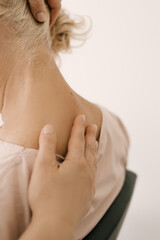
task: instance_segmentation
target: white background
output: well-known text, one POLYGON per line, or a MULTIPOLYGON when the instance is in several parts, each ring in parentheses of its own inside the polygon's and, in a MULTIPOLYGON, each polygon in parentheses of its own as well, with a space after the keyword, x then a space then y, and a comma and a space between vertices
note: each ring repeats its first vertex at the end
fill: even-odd
POLYGON ((128 168, 137 173, 138 178, 135 190, 130 207, 121 231, 117 240, 160 240, 160 177, 160 0, 63 0, 62 3, 67 9, 73 13, 90 16, 93 22, 93 28, 90 37, 84 46, 73 51, 72 55, 61 55, 62 63, 61 70, 66 80, 73 89, 82 96, 90 101, 98 103, 103 105, 120 117, 124 123, 129 133, 131 141, 128 164, 128 168))
POLYGON ((123 121, 129 133, 131 142, 128 161, 128 169, 137 173, 138 178, 131 204, 121 231, 117 240, 160 240, 160 128, 160 0, 63 0, 62 3, 70 12, 82 15, 86 15, 90 16, 93 22, 93 28, 91 32, 90 37, 84 46, 78 49, 75 49, 71 55, 61 55, 62 63, 61 70, 66 80, 73 89, 82 96, 90 101, 103 105, 111 111, 117 114, 123 121))

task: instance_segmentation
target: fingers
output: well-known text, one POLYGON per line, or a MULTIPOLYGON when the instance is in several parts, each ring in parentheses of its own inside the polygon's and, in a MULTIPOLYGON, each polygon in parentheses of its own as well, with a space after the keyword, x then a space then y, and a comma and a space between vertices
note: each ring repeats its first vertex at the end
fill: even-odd
POLYGON ((86 131, 85 142, 85 158, 87 162, 92 174, 96 174, 95 173, 97 166, 97 162, 96 155, 98 147, 98 142, 96 140, 97 125, 94 124, 89 126, 88 127, 86 131))
MULTIPOLYGON (((33 15, 37 21, 42 22, 46 21, 47 17, 44 0, 28 0, 29 2, 31 11, 33 15)), ((52 27, 55 22, 59 12, 61 8, 61 0, 48 0, 46 1, 50 9, 50 27, 52 27)))
POLYGON ((84 135, 85 129, 84 130, 85 116, 83 115, 79 115, 75 118, 74 123, 74 124, 71 131, 71 135, 68 144, 68 152, 66 157, 66 161, 68 159, 75 159, 73 160, 77 161, 82 158, 84 159, 84 155, 85 139, 84 135))
POLYGON ((54 130, 52 125, 48 124, 42 129, 39 140, 39 151, 36 159, 38 162, 49 163, 53 163, 57 164, 56 159, 56 145, 57 141, 56 134, 54 130))
POLYGON ((61 0, 48 0, 48 4, 50 8, 50 27, 52 27, 56 20, 59 12, 61 8, 61 0))
POLYGON ((42 22, 46 21, 46 16, 45 7, 44 0, 28 0, 29 2, 31 11, 33 15, 37 20, 37 21, 42 22))

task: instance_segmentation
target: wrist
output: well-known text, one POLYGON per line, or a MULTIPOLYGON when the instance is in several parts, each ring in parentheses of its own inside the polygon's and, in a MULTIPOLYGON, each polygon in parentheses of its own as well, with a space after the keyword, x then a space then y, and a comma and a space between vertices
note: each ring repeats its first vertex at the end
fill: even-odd
POLYGON ((34 240, 36 239, 41 240, 51 240, 55 239, 62 240, 75 240, 75 230, 70 226, 62 221, 56 221, 56 216, 53 222, 53 217, 51 221, 49 221, 49 219, 42 218, 38 219, 32 218, 30 225, 28 227, 21 237, 20 236, 19 240, 29 240, 27 239, 34 240))
POLYGON ((49 239, 54 240, 52 239, 65 240, 75 240, 75 227, 68 222, 63 219, 61 219, 55 215, 54 219, 47 216, 44 216, 40 218, 34 218, 33 216, 31 224, 37 229, 41 229, 40 231, 46 232, 48 238, 44 238, 48 240, 49 239))

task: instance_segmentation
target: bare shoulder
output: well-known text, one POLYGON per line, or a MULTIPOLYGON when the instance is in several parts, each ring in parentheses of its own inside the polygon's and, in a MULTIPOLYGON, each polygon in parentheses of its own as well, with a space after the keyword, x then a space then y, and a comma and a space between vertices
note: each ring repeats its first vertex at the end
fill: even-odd
POLYGON ((20 108, 16 108, 18 112, 13 114, 20 117, 15 119, 14 117, 15 121, 9 121, 0 131, 0 140, 9 142, 24 146, 26 148, 30 148, 39 149, 39 138, 40 132, 42 128, 45 124, 50 123, 54 126, 57 134, 57 153, 65 157, 68 147, 68 142, 75 117, 80 114, 86 114, 86 123, 85 127, 91 124, 96 124, 98 128, 97 131, 97 141, 99 138, 102 120, 102 115, 101 111, 97 105, 90 102, 77 94, 73 94, 70 98, 70 96, 65 97, 61 95, 63 98, 57 97, 54 102, 53 100, 51 105, 45 106, 46 103, 41 102, 41 103, 34 107, 32 106, 32 110, 28 105, 29 110, 24 112, 24 110, 19 111, 20 108))

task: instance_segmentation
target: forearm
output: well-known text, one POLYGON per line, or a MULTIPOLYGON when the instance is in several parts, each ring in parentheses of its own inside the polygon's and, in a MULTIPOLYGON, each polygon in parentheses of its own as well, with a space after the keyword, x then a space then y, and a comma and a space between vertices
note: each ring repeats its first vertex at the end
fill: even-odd
POLYGON ((54 224, 52 220, 52 222, 44 219, 42 220, 35 221, 32 220, 30 224, 26 230, 23 234, 18 240, 36 240, 34 239, 43 240, 75 240, 75 236, 74 229, 66 224, 65 222, 56 221, 56 216, 54 224))

